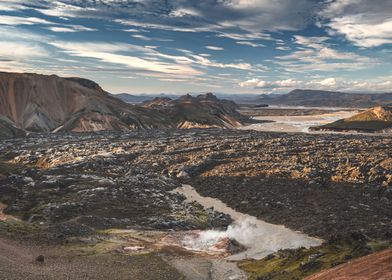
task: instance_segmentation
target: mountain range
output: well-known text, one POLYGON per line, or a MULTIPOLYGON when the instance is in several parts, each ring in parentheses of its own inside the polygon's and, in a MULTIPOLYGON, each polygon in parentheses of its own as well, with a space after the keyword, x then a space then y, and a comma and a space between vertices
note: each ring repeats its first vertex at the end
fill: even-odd
MULTIPOLYGON (((232 94, 216 93, 217 97, 232 100, 239 104, 254 105, 277 105, 294 106, 317 107, 335 107, 358 108, 367 108, 382 105, 392 104, 392 92, 382 93, 352 93, 333 91, 300 89, 296 89, 286 94, 263 94, 259 95, 255 94, 232 94)), ((126 102, 135 104, 149 101, 157 97, 162 98, 168 97, 172 99, 177 99, 180 95, 170 94, 129 94, 124 93, 112 95, 126 102)))
POLYGON ((261 95, 252 101, 256 104, 281 105, 315 107, 335 107, 358 108, 367 108, 382 105, 392 104, 392 92, 386 93, 351 93, 330 91, 318 90, 297 89, 285 94, 279 94, 261 95))
POLYGON ((55 75, 43 75, 27 73, 10 73, 0 72, 0 115, 3 121, 1 122, 4 127, 34 132, 79 132, 108 130, 125 131, 136 129, 192 127, 232 127, 240 125, 246 118, 237 113, 235 103, 217 99, 214 95, 210 94, 193 97, 188 96, 175 100, 166 100, 166 106, 154 106, 154 102, 141 105, 132 105, 114 97, 104 90, 95 82, 80 78, 62 78, 55 75))

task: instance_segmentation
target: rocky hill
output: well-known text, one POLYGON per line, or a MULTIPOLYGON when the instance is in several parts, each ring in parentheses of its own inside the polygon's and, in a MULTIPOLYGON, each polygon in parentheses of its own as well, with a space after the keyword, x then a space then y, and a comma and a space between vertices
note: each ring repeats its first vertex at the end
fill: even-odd
POLYGON ((316 90, 308 90, 296 89, 287 94, 276 95, 262 95, 257 98, 253 102, 258 104, 279 105, 299 106, 318 107, 336 107, 359 108, 368 108, 374 106, 385 105, 392 104, 392 93, 350 93, 316 90))
POLYGON ((313 128, 315 130, 347 131, 370 132, 387 132, 392 131, 392 106, 386 106, 384 107, 378 106, 362 112, 351 117, 346 119, 339 120, 335 122, 321 126, 313 128))
POLYGON ((241 115, 236 112, 233 106, 208 95, 205 102, 192 102, 168 108, 156 108, 152 106, 139 106, 128 104, 114 97, 105 91, 95 82, 80 78, 62 78, 54 75, 50 76, 26 73, 2 73, 0 75, 0 115, 7 119, 12 126, 23 130, 35 132, 79 132, 108 130, 123 131, 138 129, 185 127, 199 125, 211 127, 230 127, 241 124, 241 115), (185 125, 190 121, 193 125, 185 125))
POLYGON ((216 127, 228 127, 230 128, 240 126, 242 122, 246 122, 248 119, 237 112, 237 106, 233 101, 223 100, 219 99, 211 93, 210 93, 193 97, 190 95, 186 95, 174 100, 166 97, 164 98, 155 98, 154 100, 144 103, 143 106, 147 108, 152 108, 164 113, 170 117, 177 125, 178 128, 216 127))

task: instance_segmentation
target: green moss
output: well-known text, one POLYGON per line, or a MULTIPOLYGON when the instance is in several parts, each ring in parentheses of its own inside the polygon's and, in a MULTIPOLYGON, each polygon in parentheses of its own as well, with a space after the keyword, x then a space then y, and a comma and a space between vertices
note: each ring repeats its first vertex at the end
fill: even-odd
POLYGON ((8 221, 0 221, 0 233, 13 237, 20 237, 34 235, 39 234, 44 229, 41 226, 34 224, 18 220, 10 220, 8 221))
POLYGON ((327 269, 346 262, 352 259, 360 257, 389 247, 391 243, 383 241, 368 241, 370 242, 355 241, 349 238, 345 238, 337 241, 324 243, 323 245, 307 249, 303 248, 291 250, 282 250, 261 260, 247 260, 239 263, 239 267, 248 273, 250 279, 272 279, 276 280, 297 279, 301 279, 322 270, 327 269))

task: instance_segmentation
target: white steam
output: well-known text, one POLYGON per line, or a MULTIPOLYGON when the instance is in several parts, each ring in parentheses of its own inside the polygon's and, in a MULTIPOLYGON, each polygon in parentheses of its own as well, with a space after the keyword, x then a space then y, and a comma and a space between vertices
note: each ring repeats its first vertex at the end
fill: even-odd
POLYGON ((230 215, 234 222, 224 231, 209 230, 198 233, 185 236, 182 241, 182 245, 191 250, 201 251, 220 252, 225 249, 220 246, 215 246, 225 238, 234 239, 248 249, 240 253, 228 257, 232 260, 251 259, 260 259, 268 255, 281 249, 318 246, 322 243, 321 239, 314 238, 302 233, 291 230, 281 225, 270 224, 251 216, 239 212, 229 207, 220 200, 208 197, 204 197, 197 193, 195 189, 189 185, 184 185, 174 191, 181 194, 183 194, 189 202, 196 201, 207 208, 213 207, 216 211, 230 215))
POLYGON ((282 226, 278 226, 269 224, 247 215, 243 220, 238 220, 229 226, 226 231, 209 230, 203 231, 196 235, 194 234, 185 236, 182 242, 183 246, 187 249, 197 251, 224 252, 225 248, 220 248, 217 244, 226 238, 234 240, 245 246, 246 250, 240 253, 228 257, 232 260, 251 259, 260 259, 268 255, 281 249, 316 246, 322 243, 317 239, 311 238, 303 234, 292 231, 282 226))

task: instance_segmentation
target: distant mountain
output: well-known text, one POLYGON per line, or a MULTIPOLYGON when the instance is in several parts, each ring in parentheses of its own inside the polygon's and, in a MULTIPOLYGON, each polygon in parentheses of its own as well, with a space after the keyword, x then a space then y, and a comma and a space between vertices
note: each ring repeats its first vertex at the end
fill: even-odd
POLYGON ((375 106, 392 104, 392 93, 350 93, 315 90, 306 90, 296 89, 287 94, 262 95, 252 101, 257 104, 280 105, 296 106, 319 107, 337 107, 360 108, 367 108, 375 106))
MULTIPOLYGON (((135 94, 122 93, 118 94, 112 94, 112 96, 120 99, 128 103, 135 104, 139 104, 148 101, 152 100, 155 98, 164 98, 177 99, 183 95, 176 94, 167 94, 163 93, 153 94, 135 94)), ((254 94, 238 94, 218 93, 214 93, 214 95, 221 99, 225 99, 234 101, 238 103, 253 103, 256 96, 258 95, 254 94)), ((195 96, 202 95, 206 93, 191 92, 190 95, 195 96)))
POLYGON ((27 131, 38 132, 79 132, 109 130, 124 131, 137 129, 188 127, 201 125, 215 127, 231 127, 235 125, 239 125, 244 118, 235 111, 228 109, 227 103, 219 100, 212 95, 205 96, 208 102, 192 102, 171 108, 155 108, 151 106, 142 106, 132 105, 114 97, 105 91, 95 82, 80 78, 63 78, 53 75, 52 76, 33 74, 7 73, 1 72, 0 77, 0 115, 7 123, 2 122, 1 130, 16 128, 27 131), (187 106, 190 112, 183 110, 187 106))
POLYGON ((242 122, 246 122, 248 119, 237 112, 237 106, 233 101, 223 100, 219 99, 211 93, 206 94, 197 96, 198 97, 193 97, 189 94, 174 100, 166 97, 164 98, 156 98, 151 101, 143 103, 143 107, 155 109, 166 114, 176 123, 178 127, 184 128, 195 127, 233 127, 240 126, 242 122))
POLYGON ((349 118, 336 121, 332 123, 312 128, 314 130, 346 131, 371 132, 392 132, 392 107, 383 107, 380 106, 364 111, 349 118))
POLYGON ((120 99, 125 102, 133 104, 139 104, 148 101, 152 100, 155 98, 162 98, 167 97, 173 99, 180 97, 180 95, 168 94, 133 94, 121 93, 119 94, 112 94, 113 97, 120 99))

